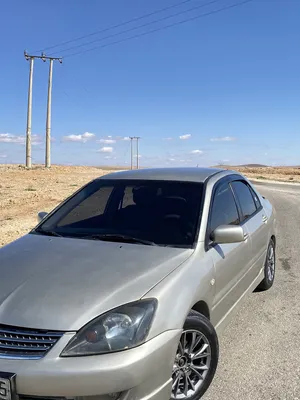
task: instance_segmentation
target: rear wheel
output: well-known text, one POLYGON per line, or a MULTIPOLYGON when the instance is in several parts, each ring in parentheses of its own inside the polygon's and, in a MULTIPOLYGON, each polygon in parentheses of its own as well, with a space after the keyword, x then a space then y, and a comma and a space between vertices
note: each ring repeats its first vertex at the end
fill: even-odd
POLYGON ((199 400, 211 384, 213 378, 218 364, 219 348, 217 335, 211 323, 207 318, 195 311, 191 311, 185 322, 175 359, 172 376, 173 383, 172 386, 172 394, 171 399, 176 400, 199 400))
POLYGON ((275 243, 273 239, 271 239, 268 247, 265 264, 264 269, 264 278, 257 288, 258 290, 263 291, 270 289, 273 285, 275 277, 275 266, 276 262, 275 251, 275 243))

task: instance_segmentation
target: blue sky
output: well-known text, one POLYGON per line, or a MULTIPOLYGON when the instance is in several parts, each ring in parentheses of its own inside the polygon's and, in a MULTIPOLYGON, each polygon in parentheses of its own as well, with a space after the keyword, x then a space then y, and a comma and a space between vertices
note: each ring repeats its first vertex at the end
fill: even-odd
MULTIPOLYGON (((132 40, 64 59, 63 64, 55 63, 53 79, 52 136, 52 163, 99 165, 123 165, 130 160, 130 142, 123 139, 129 136, 140 136, 140 164, 147 166, 184 165, 212 165, 222 162, 231 164, 250 163, 262 163, 272 165, 300 165, 300 54, 299 50, 300 28, 300 1, 254 0, 247 4, 132 40)), ((25 48, 30 53, 103 29, 180 2, 180 0, 50 0, 3 0, 1 4, 0 45, 2 58, 0 80, 0 162, 25 163, 24 135, 26 128, 27 96, 29 63, 25 61, 23 54, 25 48)), ((119 28, 47 51, 63 56, 95 46, 99 46, 231 5, 243 0, 221 0, 199 9, 74 50, 63 51, 67 48, 132 28, 209 2, 209 0, 191 0, 180 6, 119 28)), ((33 90, 32 149, 33 163, 41 163, 44 159, 44 147, 48 65, 35 59, 33 90)))

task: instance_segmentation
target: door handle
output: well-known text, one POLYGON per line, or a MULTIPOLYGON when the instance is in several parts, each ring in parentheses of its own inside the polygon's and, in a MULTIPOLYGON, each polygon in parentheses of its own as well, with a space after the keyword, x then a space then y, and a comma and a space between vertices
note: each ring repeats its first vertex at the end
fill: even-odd
POLYGON ((264 215, 262 216, 262 220, 265 224, 268 220, 268 217, 264 215))
POLYGON ((244 233, 244 238, 245 242, 249 237, 249 234, 248 233, 244 233))

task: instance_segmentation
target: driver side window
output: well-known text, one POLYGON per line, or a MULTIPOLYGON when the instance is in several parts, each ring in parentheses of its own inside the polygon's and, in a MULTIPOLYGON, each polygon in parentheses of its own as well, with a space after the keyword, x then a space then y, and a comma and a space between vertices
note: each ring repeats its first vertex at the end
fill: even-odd
POLYGON ((211 234, 218 226, 223 225, 239 225, 240 222, 237 208, 232 191, 228 183, 224 183, 219 186, 216 191, 214 195, 212 207, 211 211, 210 224, 209 234, 211 234))

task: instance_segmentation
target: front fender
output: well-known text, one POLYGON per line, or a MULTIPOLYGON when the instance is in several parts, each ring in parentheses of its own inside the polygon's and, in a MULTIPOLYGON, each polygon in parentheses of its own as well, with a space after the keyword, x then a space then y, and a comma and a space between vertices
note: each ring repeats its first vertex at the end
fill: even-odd
POLYGON ((205 252, 203 243, 199 243, 202 249, 196 249, 192 256, 178 268, 175 270, 146 294, 143 298, 157 298, 158 302, 158 306, 154 320, 149 333, 148 340, 163 332, 170 330, 182 329, 187 316, 192 308, 197 302, 201 301, 205 302, 210 311, 214 300, 215 292, 215 285, 212 285, 215 275, 215 271, 213 261, 207 252, 205 252))

